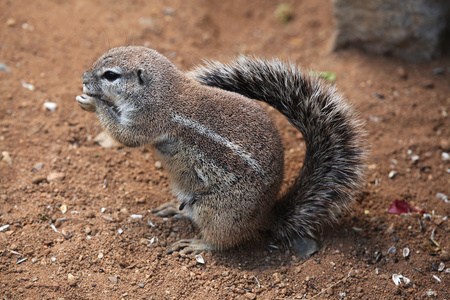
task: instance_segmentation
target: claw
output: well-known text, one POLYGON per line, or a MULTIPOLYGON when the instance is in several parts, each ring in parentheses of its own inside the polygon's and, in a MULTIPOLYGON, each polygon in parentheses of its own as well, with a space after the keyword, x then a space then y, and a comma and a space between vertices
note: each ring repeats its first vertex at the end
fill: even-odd
POLYGON ((169 254, 173 253, 175 251, 180 251, 180 254, 185 255, 191 254, 196 255, 202 252, 203 251, 210 251, 214 249, 212 246, 205 243, 201 240, 197 239, 188 239, 186 240, 181 240, 173 244, 171 248, 165 253, 169 254))
POLYGON ((152 209, 152 213, 154 213, 158 216, 163 217, 173 216, 178 219, 182 219, 185 218, 182 211, 179 210, 178 206, 179 206, 178 202, 174 201, 164 204, 153 210, 152 209))

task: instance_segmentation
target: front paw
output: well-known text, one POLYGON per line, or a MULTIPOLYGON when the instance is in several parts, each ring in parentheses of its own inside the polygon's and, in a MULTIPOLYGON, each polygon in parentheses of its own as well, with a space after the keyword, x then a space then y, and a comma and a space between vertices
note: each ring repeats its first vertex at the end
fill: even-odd
POLYGON ((97 101, 96 99, 85 94, 84 94, 77 96, 76 99, 80 107, 84 110, 90 112, 95 112, 96 110, 96 105, 97 101))

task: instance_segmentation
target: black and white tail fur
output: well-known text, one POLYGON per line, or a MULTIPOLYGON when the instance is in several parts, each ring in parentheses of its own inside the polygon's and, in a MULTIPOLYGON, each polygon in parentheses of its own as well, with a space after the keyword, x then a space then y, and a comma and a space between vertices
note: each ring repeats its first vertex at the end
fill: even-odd
POLYGON ((317 77, 311 77, 292 64, 274 60, 269 61, 252 58, 241 57, 229 64, 214 62, 207 62, 206 66, 195 69, 190 75, 197 81, 204 85, 216 87, 241 94, 252 99, 264 101, 278 110, 302 133, 306 144, 305 160, 302 168, 294 183, 275 205, 272 225, 270 227, 273 238, 286 245, 290 245, 294 239, 312 237, 321 232, 324 225, 337 222, 337 218, 345 212, 354 201, 354 196, 362 190, 365 163, 366 147, 364 143, 362 126, 349 106, 342 100, 342 96, 336 92, 334 88, 317 77))

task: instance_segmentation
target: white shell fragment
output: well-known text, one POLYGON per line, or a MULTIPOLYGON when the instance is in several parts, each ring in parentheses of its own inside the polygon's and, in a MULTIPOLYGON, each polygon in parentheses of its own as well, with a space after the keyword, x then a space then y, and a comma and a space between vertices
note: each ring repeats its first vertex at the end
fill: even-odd
POLYGON ((144 217, 142 215, 132 214, 130 217, 133 219, 141 219, 144 217))
POLYGON ((0 232, 4 231, 11 225, 7 224, 0 227, 0 232))
POLYGON ((450 154, 446 152, 443 152, 441 155, 442 160, 445 161, 449 160, 450 158, 450 154))
POLYGON ((395 253, 396 252, 396 248, 393 246, 392 246, 388 249, 387 254, 395 253))
POLYGON ((120 227, 118 230, 119 235, 120 234, 124 233, 123 232, 123 231, 120 227))
POLYGON ((441 282, 441 280, 438 276, 434 275, 433 276, 434 280, 435 278, 440 284, 441 282))
POLYGON ((57 233, 61 233, 61 232, 57 230, 54 224, 51 224, 50 227, 57 233))
POLYGON ((392 170, 388 175, 389 178, 392 179, 394 178, 397 173, 396 171, 392 170))
POLYGON ((31 84, 25 83, 27 82, 22 81, 22 86, 27 89, 31 91, 34 91, 35 87, 31 84))
POLYGON ((205 264, 205 261, 203 257, 199 254, 200 255, 196 255, 195 258, 197 262, 201 264, 205 264))
POLYGON ((442 200, 446 203, 450 203, 450 201, 446 195, 442 193, 438 193, 437 192, 436 197, 442 200))
POLYGON ((403 249, 403 257, 405 258, 409 257, 410 251, 410 249, 406 247, 406 248, 403 249))
POLYGON ((438 268, 438 271, 441 272, 445 269, 445 264, 442 262, 441 262, 438 268))
POLYGON ((67 206, 68 205, 64 204, 60 206, 59 209, 64 215, 67 211, 67 206))
POLYGON ((409 284, 411 282, 410 279, 399 274, 395 274, 395 273, 392 275, 392 279, 396 286, 397 284, 397 286, 402 283, 402 280, 405 284, 409 284))
POLYGON ((56 110, 57 106, 57 104, 53 102, 45 102, 43 105, 44 108, 52 112, 54 112, 56 110))

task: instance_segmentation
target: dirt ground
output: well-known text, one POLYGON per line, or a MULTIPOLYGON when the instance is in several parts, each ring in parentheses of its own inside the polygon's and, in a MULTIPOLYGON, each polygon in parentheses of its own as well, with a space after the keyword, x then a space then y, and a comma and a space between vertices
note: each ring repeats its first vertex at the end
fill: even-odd
MULTIPOLYGON (((132 0, 122 1, 2 0, 0 6, 0 148, 3 156, 0 165, 0 297, 4 299, 285 299, 311 298, 350 299, 450 298, 450 220, 450 206, 443 195, 450 196, 450 121, 450 56, 422 64, 406 63, 394 58, 370 56, 353 50, 330 54, 329 47, 333 32, 332 12, 328 0, 291 0, 293 19, 285 25, 273 16, 280 1, 244 1, 196 0, 154 1, 132 0), (337 87, 356 108, 365 122, 371 149, 366 185, 352 212, 325 233, 323 249, 308 260, 297 258, 293 252, 260 245, 217 253, 201 253, 206 263, 200 264, 193 255, 166 254, 168 247, 178 239, 196 237, 199 233, 187 220, 163 219, 151 214, 152 209, 172 199, 166 175, 147 148, 103 148, 93 140, 102 130, 94 115, 81 111, 74 98, 82 92, 81 75, 107 49, 122 45, 144 45, 160 51, 182 69, 187 70, 207 58, 225 61, 241 53, 292 60, 308 70, 335 72, 337 87), (386 212, 395 199, 403 200, 425 212, 397 215, 386 212), (398 287, 393 283, 393 273, 406 277, 398 287), (44 108, 45 101, 57 103, 55 112, 44 108), (404 248, 411 250, 408 257, 403 256, 404 248)), ((303 160, 304 146, 299 134, 279 115, 270 109, 283 136, 286 155, 286 184, 291 183, 303 160)))

